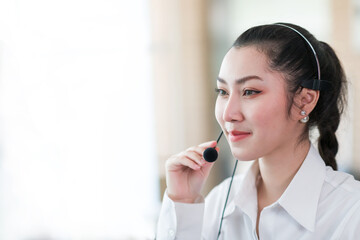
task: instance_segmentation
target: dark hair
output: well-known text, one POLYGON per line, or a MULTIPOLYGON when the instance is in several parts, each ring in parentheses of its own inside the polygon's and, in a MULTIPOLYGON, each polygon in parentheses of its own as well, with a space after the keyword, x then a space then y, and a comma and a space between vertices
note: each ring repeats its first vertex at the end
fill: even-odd
MULTIPOLYGON (((268 56, 270 68, 276 71, 282 72, 287 80, 289 104, 289 113, 293 102, 293 98, 296 92, 302 88, 300 84, 302 80, 314 79, 317 78, 317 69, 316 60, 312 51, 309 45, 300 35, 293 30, 281 25, 272 24, 268 25, 257 26, 249 29, 239 36, 232 46, 235 47, 253 46, 268 56)), ((338 151, 338 142, 335 134, 340 122, 340 117, 344 109, 346 102, 346 78, 340 62, 333 49, 327 44, 318 40, 305 29, 293 24, 281 23, 297 30, 310 42, 317 54, 319 60, 321 75, 321 80, 326 80, 331 83, 331 87, 321 92, 317 104, 309 116, 310 118, 303 136, 308 136, 309 130, 316 126, 319 131, 318 146, 319 152, 324 161, 327 166, 331 166, 335 170, 337 170, 337 165, 335 157, 338 151)))

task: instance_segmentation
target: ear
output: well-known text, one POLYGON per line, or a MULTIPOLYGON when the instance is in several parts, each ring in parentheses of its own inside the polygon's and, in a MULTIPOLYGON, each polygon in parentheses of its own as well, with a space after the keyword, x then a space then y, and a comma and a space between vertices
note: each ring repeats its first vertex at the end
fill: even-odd
POLYGON ((306 88, 302 88, 300 92, 296 93, 294 97, 294 104, 296 108, 295 117, 298 121, 306 116, 308 116, 312 112, 316 105, 318 101, 320 95, 320 91, 318 90, 314 90, 306 88), (305 115, 301 115, 301 111, 305 111, 306 113, 305 115))

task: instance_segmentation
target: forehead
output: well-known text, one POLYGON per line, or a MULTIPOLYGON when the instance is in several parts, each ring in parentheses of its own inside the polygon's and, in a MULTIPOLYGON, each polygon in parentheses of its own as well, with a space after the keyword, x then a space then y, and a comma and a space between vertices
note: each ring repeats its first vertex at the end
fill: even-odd
POLYGON ((257 75, 261 76, 265 74, 274 73, 270 69, 267 56, 261 52, 255 47, 248 46, 248 47, 235 48, 231 48, 227 53, 224 58, 220 70, 219 77, 227 80, 228 81, 244 77, 250 75, 257 75))

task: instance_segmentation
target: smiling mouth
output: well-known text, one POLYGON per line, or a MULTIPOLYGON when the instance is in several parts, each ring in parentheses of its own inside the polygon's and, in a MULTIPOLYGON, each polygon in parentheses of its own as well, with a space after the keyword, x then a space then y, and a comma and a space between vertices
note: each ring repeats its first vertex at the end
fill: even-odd
POLYGON ((229 134, 229 140, 232 142, 237 142, 242 140, 250 136, 251 134, 250 132, 234 131, 230 131, 229 134))

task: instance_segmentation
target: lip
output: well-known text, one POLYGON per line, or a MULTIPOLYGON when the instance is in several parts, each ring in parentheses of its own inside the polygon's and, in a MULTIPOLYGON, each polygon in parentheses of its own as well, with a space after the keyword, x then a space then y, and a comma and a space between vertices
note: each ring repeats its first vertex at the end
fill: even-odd
POLYGON ((242 140, 250 136, 252 134, 249 132, 237 131, 233 130, 235 131, 230 131, 229 134, 229 140, 232 142, 237 142, 242 140))

